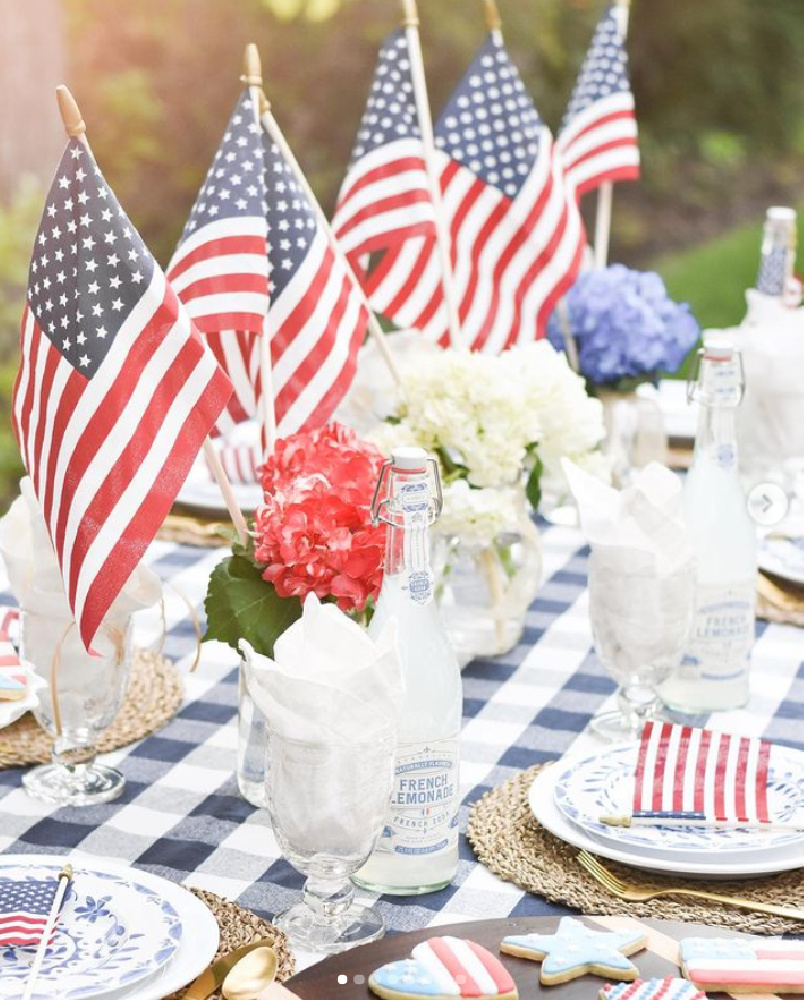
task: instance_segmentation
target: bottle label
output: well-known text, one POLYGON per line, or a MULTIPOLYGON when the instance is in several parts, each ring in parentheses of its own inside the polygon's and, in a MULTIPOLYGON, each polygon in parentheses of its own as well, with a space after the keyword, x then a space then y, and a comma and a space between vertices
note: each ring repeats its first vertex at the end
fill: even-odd
POLYGON ((429 487, 426 480, 419 480, 401 484, 399 492, 400 500, 402 508, 406 513, 422 513, 427 511, 429 507, 429 487))
POLYGON ((389 813, 377 848, 378 852, 403 856, 433 855, 454 849, 458 835, 459 784, 459 750, 457 738, 432 742, 421 746, 402 745, 396 759, 394 784, 389 813))
POLYGON ((434 580, 432 572, 425 570, 414 570, 408 575, 407 588, 408 594, 411 600, 418 604, 426 604, 432 599, 434 591, 434 580))
POLYGON ((743 677, 748 668, 750 655, 754 640, 755 608, 755 590, 752 582, 730 587, 699 585, 696 596, 696 608, 690 640, 684 661, 685 671, 693 669, 699 679, 711 681, 730 681, 743 677))

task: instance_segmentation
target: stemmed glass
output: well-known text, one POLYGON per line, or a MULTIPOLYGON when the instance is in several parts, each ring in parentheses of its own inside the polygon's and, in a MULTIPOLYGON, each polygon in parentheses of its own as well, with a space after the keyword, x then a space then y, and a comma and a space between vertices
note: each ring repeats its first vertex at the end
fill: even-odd
POLYGON ((590 725, 597 735, 609 741, 627 741, 638 737, 645 722, 660 712, 658 688, 680 665, 692 624, 695 595, 695 566, 692 560, 682 564, 674 571, 661 576, 646 567, 631 571, 609 563, 593 550, 589 560, 589 612, 595 648, 602 663, 618 684, 618 709, 595 716, 590 725))
POLYGON ((379 938, 385 933, 382 918, 374 909, 356 903, 350 877, 364 865, 381 833, 392 790, 396 743, 395 730, 388 726, 370 740, 338 744, 298 741, 271 731, 271 787, 269 809, 274 832, 281 851, 293 867, 307 876, 302 899, 274 918, 274 923, 287 933, 295 947, 313 952, 333 954, 379 938))
POLYGON ((116 769, 95 762, 97 736, 110 725, 120 708, 127 685, 130 666, 130 616, 105 619, 93 640, 91 653, 85 650, 72 615, 55 612, 45 598, 37 609, 21 609, 21 655, 47 683, 37 694, 38 703, 33 713, 41 726, 53 738, 52 763, 33 768, 23 776, 23 785, 34 798, 61 805, 90 805, 111 801, 122 793, 126 780, 116 769))

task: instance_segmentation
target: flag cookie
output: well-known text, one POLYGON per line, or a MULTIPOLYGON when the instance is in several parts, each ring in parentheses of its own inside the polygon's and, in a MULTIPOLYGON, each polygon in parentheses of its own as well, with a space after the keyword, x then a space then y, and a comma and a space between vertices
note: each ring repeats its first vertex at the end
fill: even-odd
POLYGON ((645 948, 648 941, 643 933, 598 931, 588 927, 579 920, 567 917, 561 919, 557 933, 551 935, 533 934, 506 936, 501 943, 501 952, 518 957, 542 962, 540 980, 543 985, 561 984, 589 973, 606 977, 616 977, 622 980, 635 980, 639 972, 627 956, 645 948))
POLYGON ((450 1000, 454 998, 469 1000, 517 1000, 518 992, 512 977, 498 959, 487 950, 474 942, 449 936, 432 938, 414 947, 410 958, 390 963, 372 973, 368 982, 369 988, 384 1000, 450 1000))
POLYGON ((706 994, 698 990, 696 986, 687 980, 671 976, 660 979, 658 978, 647 980, 638 979, 630 983, 620 983, 616 985, 606 984, 599 992, 599 1000, 707 1000, 706 994))
POLYGON ((680 955, 682 974, 699 988, 713 992, 744 993, 804 993, 804 942, 791 940, 732 938, 702 938, 690 937, 680 941, 680 955))

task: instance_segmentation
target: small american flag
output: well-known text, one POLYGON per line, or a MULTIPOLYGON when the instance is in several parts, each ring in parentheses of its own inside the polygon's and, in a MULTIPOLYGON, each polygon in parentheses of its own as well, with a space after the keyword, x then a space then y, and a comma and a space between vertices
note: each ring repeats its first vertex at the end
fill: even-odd
MULTIPOLYGON (((220 460, 229 480, 233 484, 250 484, 259 482, 263 459, 261 449, 254 445, 248 444, 227 444, 223 443, 216 447, 220 460)), ((209 468, 210 478, 214 477, 213 469, 209 468)))
POLYGON ((264 139, 268 198, 268 267, 271 289, 271 303, 265 326, 270 337, 275 411, 278 435, 284 437, 297 431, 313 429, 326 423, 349 387, 355 375, 358 350, 364 339, 368 318, 363 296, 343 257, 336 254, 321 223, 294 170, 275 142, 266 135, 264 139))
POLYGON ((21 366, 13 392, 12 419, 23 458, 55 548, 68 600, 87 649, 101 622, 165 518, 205 438, 231 394, 231 383, 215 361, 102 175, 87 145, 71 138, 62 157, 37 234, 21 331, 21 366))
POLYGON ((560 129, 557 146, 564 164, 567 181, 579 195, 598 186, 605 181, 618 181, 638 178, 640 161, 637 140, 637 127, 628 71, 628 61, 620 17, 626 15, 624 10, 612 4, 599 22, 581 69, 560 129))
POLYGON ((259 360, 257 338, 262 333, 268 305, 268 281, 266 199, 262 129, 256 117, 252 96, 247 88, 241 95, 196 200, 167 273, 174 290, 233 383, 234 392, 217 425, 224 434, 236 424, 257 415, 257 391, 259 360))
POLYGON ((768 774, 772 744, 759 739, 735 736, 676 724, 647 722, 640 741, 635 780, 632 822, 651 824, 706 824, 761 825, 770 823, 768 800, 768 774))
POLYGON ((43 879, 29 879, 5 882, 0 885, 0 947, 12 946, 25 947, 38 945, 45 930, 50 912, 60 886, 60 877, 43 879))
MULTIPOLYGON (((453 276, 463 338, 473 349, 493 353, 543 336, 548 314, 577 276, 586 239, 575 199, 568 193, 549 129, 543 124, 497 32, 492 32, 477 54, 436 125, 437 162, 446 227, 450 235, 453 276)), ((429 340, 448 343, 448 325, 434 236, 413 238, 385 256, 369 277, 367 286, 373 306, 400 325, 418 328, 429 340)))
POLYGON ((412 237, 434 233, 434 216, 412 81, 407 37, 404 29, 399 29, 387 37, 381 47, 372 88, 352 153, 350 164, 337 201, 332 227, 344 251, 354 264, 371 251, 385 250, 412 237))

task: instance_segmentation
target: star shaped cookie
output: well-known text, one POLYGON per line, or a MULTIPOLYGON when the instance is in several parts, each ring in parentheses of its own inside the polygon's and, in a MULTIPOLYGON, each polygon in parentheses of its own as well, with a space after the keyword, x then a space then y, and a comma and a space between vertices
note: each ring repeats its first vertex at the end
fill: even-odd
POLYGON ((646 947, 645 935, 638 932, 613 932, 593 930, 577 919, 567 917, 561 919, 557 933, 551 935, 531 934, 507 936, 502 940, 501 951, 514 956, 541 962, 540 981, 545 985, 564 983, 588 973, 628 981, 636 979, 638 971, 635 965, 626 957, 646 947))

